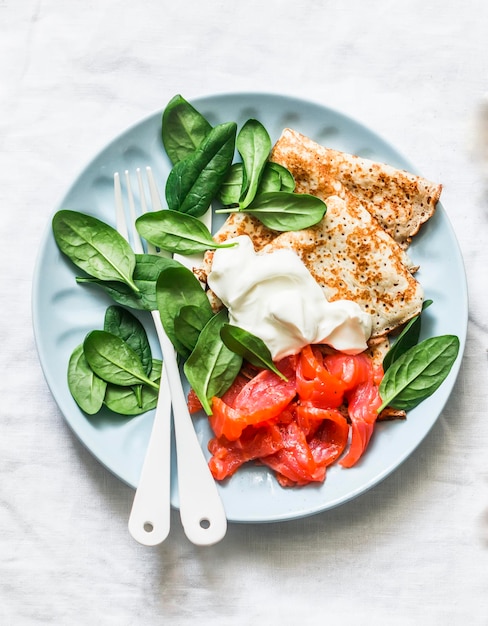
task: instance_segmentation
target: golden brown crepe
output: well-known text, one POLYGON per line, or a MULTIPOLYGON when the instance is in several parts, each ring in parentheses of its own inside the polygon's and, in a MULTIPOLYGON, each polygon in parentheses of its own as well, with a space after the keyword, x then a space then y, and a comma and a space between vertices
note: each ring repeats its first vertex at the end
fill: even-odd
POLYGON ((353 194, 378 221, 385 230, 404 248, 408 247, 412 237, 417 233, 421 225, 433 215, 442 187, 423 178, 391 166, 321 146, 303 135, 291 129, 285 129, 272 150, 271 160, 288 168, 295 178, 297 185, 297 192, 319 195, 324 198, 334 195, 344 197, 348 193, 353 194))
POLYGON ((279 235, 279 231, 273 231, 265 226, 256 218, 251 215, 244 212, 230 213, 222 226, 214 236, 214 239, 218 242, 222 242, 228 239, 243 235, 247 235, 252 239, 254 246, 256 252, 260 250, 267 244, 271 242, 275 237, 279 235))
MULTIPOLYGON (((280 233, 267 228, 256 218, 244 213, 232 213, 214 237, 219 242, 241 235, 249 235, 256 251, 265 253, 281 248, 293 249, 305 264, 330 301, 344 299, 356 302, 373 317, 373 331, 370 343, 376 354, 388 345, 387 335, 422 311, 423 289, 413 276, 415 269, 405 250, 414 234, 433 213, 442 187, 405 171, 323 147, 293 130, 285 129, 272 151, 271 159, 289 169, 296 180, 296 193, 310 193, 324 199, 328 208, 323 219, 313 227, 304 230, 280 233)), ((213 252, 206 254, 203 276, 210 270, 213 252)))

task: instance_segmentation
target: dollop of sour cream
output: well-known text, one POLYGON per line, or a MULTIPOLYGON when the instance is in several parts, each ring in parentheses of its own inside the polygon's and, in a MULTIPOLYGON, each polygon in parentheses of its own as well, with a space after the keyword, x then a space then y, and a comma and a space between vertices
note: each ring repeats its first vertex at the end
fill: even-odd
POLYGON ((256 253, 250 238, 245 235, 229 240, 238 244, 233 247, 216 249, 208 279, 209 286, 229 310, 229 323, 240 327, 262 339, 269 349, 274 360, 297 353, 308 344, 326 344, 346 354, 356 354, 365 350, 372 330, 372 319, 357 303, 345 300, 328 302, 323 291, 294 251, 282 249, 263 254, 256 253))

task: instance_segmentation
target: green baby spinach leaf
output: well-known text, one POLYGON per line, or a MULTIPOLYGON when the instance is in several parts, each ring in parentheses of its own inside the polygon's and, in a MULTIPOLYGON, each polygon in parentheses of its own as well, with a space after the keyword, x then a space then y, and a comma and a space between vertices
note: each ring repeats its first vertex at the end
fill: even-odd
POLYGON ((245 209, 253 200, 256 195, 264 168, 268 159, 271 148, 271 140, 269 134, 261 123, 254 119, 249 119, 243 126, 237 136, 236 143, 236 148, 241 156, 246 177, 246 186, 242 191, 242 195, 240 199, 240 208, 245 209))
POLYGON ((138 310, 149 310, 144 294, 136 293, 127 285, 123 283, 115 281, 103 281, 97 278, 80 276, 75 279, 80 284, 89 285, 93 285, 99 288, 103 291, 115 302, 121 305, 129 307, 138 310))
POLYGON ((194 348, 201 332, 206 324, 213 316, 212 309, 210 308, 192 305, 186 305, 180 309, 174 320, 174 328, 175 334, 178 340, 182 344, 191 352, 194 348))
MULTIPOLYGON (((139 357, 143 366, 146 375, 150 376, 152 365, 152 356, 151 349, 146 332, 144 327, 138 319, 126 309, 114 305, 107 308, 104 320, 104 330, 112 334, 121 338, 128 346, 134 350, 139 357)), ((139 406, 142 407, 142 391, 143 385, 141 383, 133 387, 139 406)))
POLYGON ((267 164, 267 169, 276 172, 280 177, 280 186, 278 190, 292 192, 294 191, 296 184, 293 176, 289 170, 280 164, 270 161, 267 164))
POLYGON ((135 255, 127 241, 112 227, 96 218, 77 211, 61 210, 54 215, 52 222, 53 233, 56 242, 61 251, 78 267, 92 276, 101 280, 114 280, 123 282, 138 293, 138 288, 133 279, 133 273, 135 265, 135 255))
MULTIPOLYGON (((391 365, 395 361, 405 352, 412 347, 417 344, 420 336, 421 326, 421 315, 419 314, 410 320, 404 328, 392 346, 388 351, 383 360, 383 370, 386 371, 391 365)), ((422 310, 423 311, 432 304, 432 300, 427 300, 423 303, 422 310)))
POLYGON ((107 383, 95 374, 89 365, 84 354, 83 343, 75 348, 70 357, 68 367, 68 386, 71 394, 78 405, 83 411, 89 415, 94 415, 100 410, 103 404, 107 383))
MULTIPOLYGON (((121 386, 110 383, 107 386, 104 402, 107 408, 116 413, 127 416, 136 416, 156 408, 158 399, 158 390, 144 384, 140 385, 141 391, 140 397, 133 391, 132 387, 121 386)), ((154 359, 152 362, 151 373, 149 377, 155 384, 159 385, 161 376, 162 366, 161 360, 154 359)))
POLYGON ((184 364, 184 371, 189 383, 197 395, 207 415, 212 415, 211 402, 213 396, 221 396, 230 386, 239 372, 242 364, 242 357, 227 348, 220 336, 220 330, 227 321, 227 312, 224 308, 208 322, 200 334, 196 346, 184 364))
MULTIPOLYGON (((295 188, 295 182, 293 176, 285 167, 270 161, 267 161, 263 170, 257 191, 257 194, 279 191, 285 191, 292 192, 295 188)), ((232 165, 218 192, 217 199, 225 206, 238 206, 241 210, 242 206, 240 201, 242 190, 244 186, 244 168, 242 162, 237 162, 232 165)))
POLYGON ((185 358, 189 355, 189 350, 179 338, 175 328, 175 320, 182 308, 191 305, 202 310, 202 316, 213 314, 208 298, 200 283, 191 271, 179 263, 179 267, 168 267, 160 273, 156 288, 158 308, 162 324, 168 337, 179 355, 185 358))
POLYGON ((168 104, 165 109, 162 116, 162 141, 167 154, 172 162, 174 164, 182 160, 199 147, 212 128, 209 122, 188 102, 180 95, 176 95, 168 104))
POLYGON ((237 125, 233 122, 217 125, 212 129, 197 149, 175 165, 168 176, 166 184, 166 198, 169 209, 189 214, 195 217, 201 217, 208 209, 212 200, 217 194, 231 164, 234 154, 237 125))
POLYGON ((309 194, 296 194, 282 191, 259 194, 245 210, 259 219, 264 225, 273 230, 282 232, 287 231, 301 230, 312 226, 318 223, 326 213, 327 207, 321 199, 309 194))
POLYGON ((262 174, 257 192, 258 194, 272 192, 281 190, 281 184, 282 182, 281 177, 278 171, 271 167, 271 163, 268 162, 265 167, 262 174))
POLYGON ((378 412, 389 406, 402 410, 409 410, 413 408, 436 391, 448 375, 458 355, 460 343, 458 337, 453 335, 444 335, 427 339, 403 353, 388 369, 383 378, 379 390, 383 402, 378 412))
POLYGON ((113 305, 106 309, 104 321, 104 330, 119 337, 124 341, 138 354, 146 374, 149 375, 152 367, 152 356, 151 349, 145 328, 139 320, 131 313, 127 310, 119 306, 113 305))
POLYGON ((139 290, 137 293, 125 284, 117 281, 103 281, 90 277, 77 277, 77 282, 84 284, 93 284, 101 288, 117 304, 138 310, 146 310, 148 311, 157 310, 156 291, 156 285, 160 272, 168 267, 181 267, 180 263, 173 259, 151 254, 143 254, 141 255, 136 255, 136 264, 133 275, 133 279, 139 290))
POLYGON ((265 343, 258 337, 242 328, 228 324, 224 324, 220 331, 221 338, 226 346, 231 350, 253 365, 257 367, 268 369, 272 371, 285 381, 287 379, 274 364, 271 353, 265 343))
POLYGON ((170 209, 141 215, 136 221, 136 226, 138 231, 147 241, 160 248, 170 252, 185 255, 202 252, 213 249, 232 246, 236 244, 220 244, 214 241, 208 228, 198 219, 188 214, 182 213, 170 209))
POLYGON ((244 171, 242 161, 231 165, 226 176, 221 185, 217 194, 218 200, 225 206, 234 205, 238 205, 241 194, 244 178, 244 171))
POLYGON ((84 353, 87 361, 92 370, 101 378, 110 383, 123 386, 131 386, 143 383, 158 390, 158 385, 148 378, 145 372, 144 367, 137 353, 131 348, 121 338, 102 330, 94 330, 89 333, 85 339, 83 345, 84 353))
POLYGON ((118 306, 109 306, 105 314, 103 331, 94 331, 88 334, 84 342, 73 351, 68 366, 68 383, 71 394, 82 409, 88 414, 93 415, 99 411, 104 404, 118 413, 129 415, 135 415, 154 408, 158 393, 159 381, 161 373, 161 361, 152 358, 150 345, 143 325, 132 313, 118 306))

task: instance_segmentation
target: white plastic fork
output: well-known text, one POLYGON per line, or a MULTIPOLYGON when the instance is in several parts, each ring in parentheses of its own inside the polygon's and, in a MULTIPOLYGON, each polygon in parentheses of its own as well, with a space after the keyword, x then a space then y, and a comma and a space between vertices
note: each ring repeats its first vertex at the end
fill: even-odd
MULTIPOLYGON (((144 545, 153 546, 163 542, 170 531, 170 454, 171 406, 173 411, 173 419, 176 447, 179 503, 180 515, 185 534, 195 545, 213 545, 226 535, 227 521, 222 502, 196 434, 188 409, 174 349, 163 328, 158 311, 151 311, 160 344, 163 358, 163 368, 156 412, 150 438, 129 519, 129 532, 135 540, 144 545)), ((136 213, 129 172, 125 170, 125 183, 127 191, 133 248, 136 253, 143 253, 143 245, 135 227, 136 213)), ((120 176, 114 173, 114 191, 118 231, 129 241, 127 223, 123 203, 120 176)), ((146 167, 152 210, 161 210, 161 205, 151 168, 146 167)), ((138 167, 137 174, 141 211, 147 210, 142 174, 138 167)), ((150 245, 148 251, 155 252, 150 245)))

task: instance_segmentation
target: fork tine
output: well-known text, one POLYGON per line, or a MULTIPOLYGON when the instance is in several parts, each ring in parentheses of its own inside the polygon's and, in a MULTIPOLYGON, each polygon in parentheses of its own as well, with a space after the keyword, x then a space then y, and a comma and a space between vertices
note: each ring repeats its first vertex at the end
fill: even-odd
MULTIPOLYGON (((142 214, 147 213, 148 209, 146 199, 146 195, 141 169, 137 167, 136 172, 138 183, 140 201, 142 214)), ((146 241, 147 251, 150 254, 158 254, 157 248, 152 244, 146 241)), ((150 171, 150 168, 145 168, 150 171)), ((153 208, 154 207, 154 203, 152 203, 153 208)), ((149 186, 151 183, 149 180, 149 186)))
POLYGON ((147 165, 146 171, 149 184, 152 206, 154 211, 158 211, 162 210, 162 206, 159 194, 151 168, 147 165))
POLYGON ((138 254, 143 254, 144 251, 142 241, 135 226, 136 216, 134 201, 130 179, 128 170, 125 170, 125 176, 129 207, 130 221, 134 252, 138 254))
MULTIPOLYGON (((114 175, 114 189, 116 212, 117 230, 123 235, 126 240, 132 240, 133 248, 137 254, 144 254, 144 245, 135 225, 137 217, 129 170, 125 170, 125 184, 129 208, 130 224, 130 236, 128 230, 125 209, 122 194, 122 190, 120 176, 117 171, 114 175)), ((148 166, 146 169, 152 211, 161 210, 162 206, 159 194, 151 168, 148 166)), ((137 167, 136 172, 138 186, 139 198, 141 210, 141 214, 149 212, 146 196, 145 186, 143 180, 141 169, 137 167)), ((153 244, 146 242, 147 253, 163 256, 170 256, 164 251, 157 249, 153 244)))
POLYGON ((136 172, 138 183, 139 192, 141 209, 142 214, 148 213, 145 190, 144 189, 144 185, 140 168, 136 168, 136 172))
POLYGON ((114 175, 114 194, 116 213, 116 227, 118 232, 128 241, 129 237, 128 232, 124 206, 122 196, 120 177, 118 171, 114 175))

